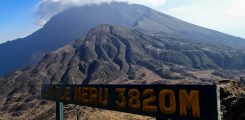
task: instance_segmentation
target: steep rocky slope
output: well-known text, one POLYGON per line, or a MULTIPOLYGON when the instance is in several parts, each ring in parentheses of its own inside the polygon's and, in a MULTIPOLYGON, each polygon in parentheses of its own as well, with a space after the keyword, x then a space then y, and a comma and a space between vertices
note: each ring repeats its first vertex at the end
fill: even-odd
MULTIPOLYGON (((178 38, 186 39, 191 40, 194 42, 198 42, 201 44, 207 44, 212 43, 217 46, 221 45, 233 48, 240 49, 244 49, 245 45, 245 40, 243 39, 232 36, 208 29, 197 26, 180 20, 162 13, 156 11, 144 6, 140 5, 121 3, 117 3, 116 2, 109 4, 105 4, 86 6, 77 7, 69 9, 60 13, 56 15, 52 18, 40 29, 29 36, 24 38, 0 44, 0 57, 1 55, 0 64, 0 74, 5 74, 9 73, 14 70, 38 63, 43 56, 47 53, 59 48, 69 43, 74 40, 86 35, 89 30, 94 27, 101 24, 106 24, 121 25, 132 28, 136 28, 147 32, 156 33, 167 36, 171 37, 178 36, 178 38)), ((213 59, 222 59, 223 55, 218 53, 209 54, 212 57, 216 57, 213 59)), ((176 48, 171 43, 169 47, 176 48)), ((228 59, 232 54, 234 53, 229 53, 228 59)), ((235 55, 232 57, 236 57, 236 53, 235 55)), ((235 65, 236 67, 239 65, 235 65)))
POLYGON ((101 24, 107 24, 122 25, 130 27, 135 23, 146 10, 151 9, 146 7, 138 5, 129 5, 125 3, 113 3, 109 4, 105 4, 86 6, 77 7, 69 9, 56 15, 49 20, 43 27, 27 37, 4 43, 0 45, 0 54, 1 58, 0 63, 0 75, 5 74, 20 68, 26 67, 26 66, 38 63, 43 56, 47 53, 55 50, 85 35, 91 28, 101 24))
MULTIPOLYGON (((11 74, 5 77, 0 79, 0 109, 0 117, 8 119, 50 119, 54 117, 54 104, 46 101, 40 100, 40 88, 41 84, 48 83, 77 84, 88 84, 92 83, 97 84, 149 84, 154 83, 177 84, 209 84, 216 83, 223 79, 236 79, 235 77, 245 73, 241 70, 245 68, 244 57, 245 52, 230 48, 221 44, 218 45, 210 43, 203 44, 196 41, 176 37, 171 37, 159 34, 155 34, 137 29, 128 28, 120 26, 102 25, 90 30, 86 37, 76 41, 44 56, 39 64, 11 74), (218 73, 224 73, 221 71, 234 71, 235 68, 238 72, 230 72, 236 75, 232 78, 226 78, 218 73)), ((73 119, 78 108, 79 112, 82 108, 71 106, 67 106, 66 111, 74 114, 66 114, 66 118, 73 119)), ((87 109, 83 112, 91 113, 93 116, 97 113, 102 115, 103 111, 97 110, 93 113, 94 110, 87 109)), ((80 117, 87 117, 82 114, 78 113, 80 117)))

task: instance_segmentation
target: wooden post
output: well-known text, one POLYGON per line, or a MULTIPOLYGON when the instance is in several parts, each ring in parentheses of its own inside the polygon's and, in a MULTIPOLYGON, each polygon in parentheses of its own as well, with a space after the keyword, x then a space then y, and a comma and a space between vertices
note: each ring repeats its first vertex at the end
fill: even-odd
POLYGON ((64 106, 63 102, 56 102, 56 120, 64 120, 64 106))

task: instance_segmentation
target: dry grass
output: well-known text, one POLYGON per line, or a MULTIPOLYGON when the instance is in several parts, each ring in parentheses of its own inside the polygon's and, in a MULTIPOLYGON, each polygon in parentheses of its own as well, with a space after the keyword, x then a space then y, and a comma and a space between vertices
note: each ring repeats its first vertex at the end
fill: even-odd
POLYGON ((84 107, 78 106, 70 105, 66 107, 67 116, 66 117, 67 120, 152 120, 155 118, 144 116, 138 115, 125 113, 113 111, 106 110, 96 109, 89 107, 84 107))

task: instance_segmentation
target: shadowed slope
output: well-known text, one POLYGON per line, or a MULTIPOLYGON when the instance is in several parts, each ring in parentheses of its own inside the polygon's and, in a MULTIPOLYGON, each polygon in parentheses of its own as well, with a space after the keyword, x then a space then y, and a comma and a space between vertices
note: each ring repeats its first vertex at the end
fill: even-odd
MULTIPOLYGON (((212 44, 201 44, 196 41, 187 40, 177 37, 168 37, 164 35, 149 33, 136 29, 127 28, 120 26, 102 25, 90 30, 86 37, 76 41, 44 56, 38 65, 27 68, 21 71, 17 71, 4 78, 0 78, 0 106, 1 114, 5 116, 9 119, 51 119, 54 115, 53 104, 39 99, 40 95, 41 84, 48 83, 77 84, 136 84, 149 84, 154 83, 177 84, 209 84, 224 79, 211 73, 216 70, 229 69, 244 69, 244 51, 238 51, 222 45, 217 46, 212 44), (217 63, 230 63, 229 67, 217 63)), ((75 112, 74 107, 68 107, 71 111, 75 112)))
POLYGON ((228 47, 239 49, 244 49, 245 45, 245 40, 240 38, 235 37, 215 31, 200 27, 180 20, 175 18, 156 11, 141 5, 130 4, 122 3, 116 3, 114 2, 110 4, 104 4, 78 7, 69 9, 60 13, 56 15, 49 21, 44 26, 44 27, 25 38, 19 39, 13 41, 0 44, 0 57, 1 55, 0 64, 0 74, 6 74, 17 69, 25 67, 34 64, 38 63, 43 56, 47 53, 65 45, 78 38, 85 35, 90 29, 96 26, 101 24, 105 24, 122 25, 127 27, 139 29, 140 31, 144 31, 153 33, 157 33, 161 35, 167 36, 171 38, 177 37, 179 40, 184 39, 198 43, 203 44, 210 44, 218 46, 222 45, 228 47))

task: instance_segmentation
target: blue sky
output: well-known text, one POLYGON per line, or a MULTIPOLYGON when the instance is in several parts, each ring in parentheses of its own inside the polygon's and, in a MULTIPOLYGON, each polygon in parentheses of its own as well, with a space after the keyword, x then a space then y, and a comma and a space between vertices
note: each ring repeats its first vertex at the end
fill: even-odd
POLYGON ((236 36, 245 38, 245 0, 0 0, 0 43, 15 39, 24 37, 32 33, 38 29, 53 15, 63 10, 73 6, 88 4, 98 3, 102 2, 119 1, 124 1, 132 3, 136 3, 146 5, 157 10, 170 15, 192 23, 198 25, 216 30, 236 36), (56 4, 57 8, 49 7, 54 5, 52 4, 56 4), (42 7, 41 4, 45 6, 46 7, 42 7))
POLYGON ((8 40, 12 40, 21 37, 23 37, 31 33, 39 28, 40 27, 34 24, 35 20, 35 17, 33 11, 33 6, 35 6, 37 4, 38 0, 1 0, 0 3, 0 43, 4 42, 8 40))

